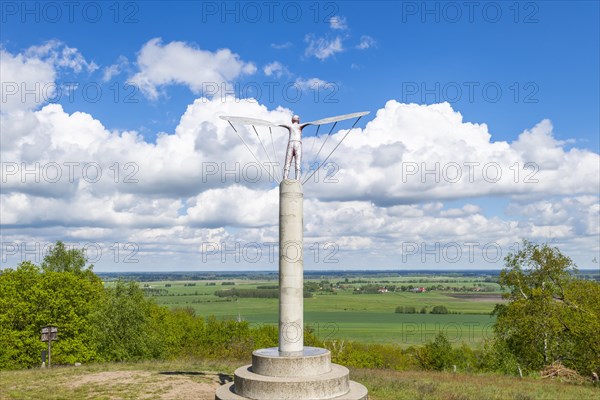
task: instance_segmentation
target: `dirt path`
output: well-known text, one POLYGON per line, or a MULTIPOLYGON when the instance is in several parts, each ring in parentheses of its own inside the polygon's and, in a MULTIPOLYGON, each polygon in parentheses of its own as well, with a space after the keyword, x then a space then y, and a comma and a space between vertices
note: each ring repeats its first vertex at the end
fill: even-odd
POLYGON ((74 393, 79 393, 81 397, 91 399, 106 396, 111 399, 161 399, 174 400, 183 399, 213 400, 217 389, 221 384, 230 380, 230 376, 213 372, 187 371, 158 371, 128 370, 126 371, 113 371, 91 372, 84 375, 74 376, 69 379, 60 379, 59 388, 74 393))

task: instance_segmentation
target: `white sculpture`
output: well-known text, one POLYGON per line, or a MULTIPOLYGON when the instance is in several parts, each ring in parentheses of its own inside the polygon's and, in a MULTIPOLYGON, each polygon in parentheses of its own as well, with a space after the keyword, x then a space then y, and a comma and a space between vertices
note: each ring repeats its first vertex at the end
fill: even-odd
POLYGON ((297 114, 292 117, 292 124, 290 125, 281 124, 279 126, 287 128, 289 132, 289 139, 286 154, 284 169, 283 179, 288 179, 290 166, 293 158, 295 162, 295 176, 296 180, 300 180, 300 176, 302 157, 302 129, 312 123, 300 124, 300 118, 297 114))
MULTIPOLYGON (((295 164, 295 179, 300 181, 301 177, 302 147, 302 130, 309 125, 317 125, 317 137, 319 125, 334 123, 321 147, 315 157, 316 160, 336 125, 340 121, 353 118, 357 118, 350 130, 348 130, 341 140, 312 174, 301 183, 305 183, 329 158, 362 117, 370 112, 360 112, 356 113, 336 116, 300 124, 300 118, 297 114, 293 116, 291 125, 283 124, 278 124, 268 121, 254 118, 231 116, 220 116, 220 118, 229 122, 231 126, 238 135, 248 150, 256 160, 260 163, 257 156, 253 152, 235 128, 233 124, 252 125, 255 132, 268 159, 270 160, 269 154, 264 145, 255 126, 264 126, 269 127, 272 140, 272 133, 271 129, 274 127, 282 127, 287 129, 289 133, 289 137, 284 165, 283 180, 289 179, 289 172, 293 159, 295 164)), ((266 171, 271 175, 270 171, 266 171)))
POLYGON ((308 125, 334 124, 315 157, 315 162, 338 121, 351 118, 357 118, 352 128, 365 113, 357 113, 300 124, 299 116, 293 115, 291 125, 272 123, 268 121, 242 117, 221 117, 229 122, 255 160, 260 163, 257 157, 233 124, 237 123, 252 126, 270 163, 271 159, 255 126, 267 126, 270 130, 274 158, 276 154, 272 134, 272 127, 283 127, 288 129, 289 137, 282 180, 279 184, 279 346, 255 350, 252 355, 252 364, 239 367, 234 374, 234 381, 219 387, 215 395, 216 400, 260 399, 265 400, 312 400, 317 399, 368 400, 368 390, 362 385, 349 379, 349 369, 331 362, 331 352, 326 349, 304 346, 304 308, 303 297, 304 289, 303 270, 304 262, 303 239, 304 231, 303 194, 303 183, 310 179, 329 158, 353 129, 348 130, 315 170, 302 182, 301 177, 302 145, 302 129, 308 125), (288 174, 293 159, 295 163, 295 179, 289 179, 288 174))

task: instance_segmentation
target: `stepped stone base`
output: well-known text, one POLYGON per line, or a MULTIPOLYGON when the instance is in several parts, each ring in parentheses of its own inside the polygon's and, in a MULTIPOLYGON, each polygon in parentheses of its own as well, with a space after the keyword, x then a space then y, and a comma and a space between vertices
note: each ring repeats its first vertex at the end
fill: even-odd
POLYGON ((363 385, 349 380, 349 372, 347 368, 331 363, 331 354, 327 349, 304 347, 303 353, 291 356, 279 353, 277 348, 262 349, 253 352, 253 364, 241 367, 236 370, 234 376, 234 381, 222 386, 217 390, 215 400, 365 400, 369 397, 367 390, 363 385))

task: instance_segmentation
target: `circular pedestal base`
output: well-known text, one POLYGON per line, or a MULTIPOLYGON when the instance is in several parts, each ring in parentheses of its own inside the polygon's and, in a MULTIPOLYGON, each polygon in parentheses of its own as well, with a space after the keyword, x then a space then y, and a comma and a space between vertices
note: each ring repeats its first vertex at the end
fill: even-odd
POLYGON ((235 372, 234 379, 235 392, 240 395, 252 399, 278 400, 289 399, 331 399, 346 393, 349 391, 349 372, 347 368, 333 364, 331 370, 327 373, 315 376, 305 377, 274 377, 256 374, 252 372, 250 365, 238 368, 235 372))
MULTIPOLYGON (((354 381, 350 381, 349 384, 350 388, 349 392, 340 396, 328 400, 368 400, 368 390, 362 385, 354 381)), ((248 398, 239 395, 235 393, 234 388, 234 384, 235 383, 231 382, 222 386, 217 390, 215 398, 217 400, 249 400, 248 398)), ((294 397, 291 399, 297 400, 300 398, 294 397)))
POLYGON ((331 354, 329 350, 320 348, 310 347, 304 347, 303 351, 298 355, 290 356, 280 353, 278 348, 267 348, 254 351, 252 357, 252 373, 273 377, 306 377, 317 376, 329 373, 331 370, 331 354))
POLYGON ((234 376, 234 381, 220 387, 216 393, 215 400, 365 400, 369 397, 367 390, 363 385, 349 380, 349 372, 347 368, 331 363, 331 355, 328 350, 319 348, 305 347, 302 352, 297 355, 292 356, 280 353, 277 348, 260 349, 253 352, 253 364, 241 367, 236 370, 234 376))

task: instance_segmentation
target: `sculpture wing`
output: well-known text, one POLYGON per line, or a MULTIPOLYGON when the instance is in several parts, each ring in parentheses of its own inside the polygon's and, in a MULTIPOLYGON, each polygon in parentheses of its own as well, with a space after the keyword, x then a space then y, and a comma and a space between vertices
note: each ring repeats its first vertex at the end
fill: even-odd
POLYGON ((355 113, 336 116, 313 121, 306 123, 302 125, 319 125, 331 123, 349 119, 362 117, 370 113, 371 112, 365 111, 367 112, 359 112, 355 113))
POLYGON ((271 127, 277 127, 278 125, 269 121, 264 120, 260 119, 246 117, 232 116, 220 116, 221 119, 229 121, 229 122, 244 125, 266 126, 271 127))

